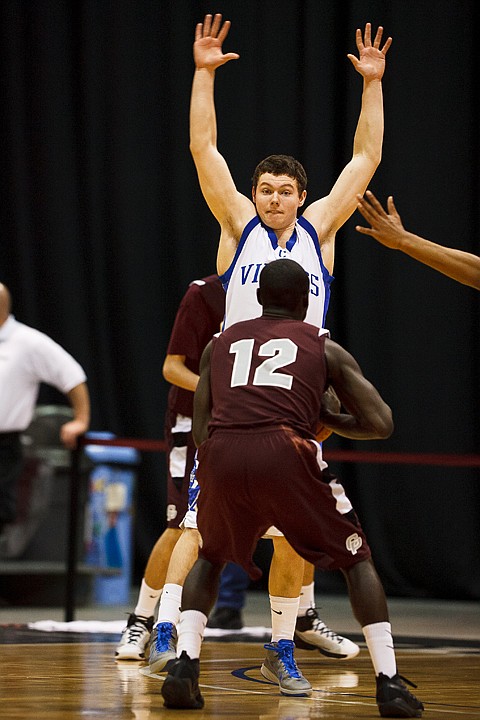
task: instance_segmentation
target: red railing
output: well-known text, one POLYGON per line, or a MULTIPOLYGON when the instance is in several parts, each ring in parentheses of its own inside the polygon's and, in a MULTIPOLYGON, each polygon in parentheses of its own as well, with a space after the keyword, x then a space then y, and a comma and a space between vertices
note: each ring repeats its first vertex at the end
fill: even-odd
MULTIPOLYGON (((79 440, 78 448, 71 455, 69 528, 66 579, 65 616, 65 622, 73 621, 75 613, 75 603, 77 567, 78 521, 80 514, 80 486, 81 482, 80 461, 80 455, 84 446, 89 445, 99 445, 129 447, 144 452, 164 452, 168 449, 164 440, 128 438, 98 439, 84 437, 79 440)), ((330 462, 401 464, 459 467, 480 467, 480 455, 475 454, 461 455, 452 454, 385 452, 330 449, 326 447, 324 451, 325 461, 330 462)))

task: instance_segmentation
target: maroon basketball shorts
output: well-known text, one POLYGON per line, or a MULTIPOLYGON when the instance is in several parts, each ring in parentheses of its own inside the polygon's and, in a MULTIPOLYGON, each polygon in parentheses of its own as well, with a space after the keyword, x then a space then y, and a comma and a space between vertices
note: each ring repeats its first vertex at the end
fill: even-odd
POLYGON ((320 445, 316 441, 302 439, 288 427, 276 427, 243 431, 216 430, 199 448, 197 476, 201 490, 198 501, 198 527, 203 539, 202 556, 214 563, 232 561, 243 566, 254 580, 262 574, 251 559, 258 540, 272 524, 281 531, 295 550, 308 561, 325 570, 347 568, 371 556, 368 543, 354 511, 337 479, 326 471, 326 464, 322 461, 320 445))

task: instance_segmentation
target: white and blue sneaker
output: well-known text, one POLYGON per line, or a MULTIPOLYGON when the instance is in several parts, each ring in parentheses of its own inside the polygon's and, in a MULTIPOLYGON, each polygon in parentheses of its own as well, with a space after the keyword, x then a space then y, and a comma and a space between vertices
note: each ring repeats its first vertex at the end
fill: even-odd
POLYGON ((157 673, 163 670, 168 670, 176 659, 176 653, 177 633, 176 628, 173 623, 167 622, 160 622, 153 629, 150 645, 149 668, 151 673, 157 673))
POLYGON ((266 657, 261 667, 261 674, 270 681, 278 683, 280 691, 282 695, 296 696, 308 696, 312 694, 312 686, 299 670, 294 659, 294 655, 295 643, 290 640, 282 639, 277 642, 273 642, 263 645, 267 651, 266 657))

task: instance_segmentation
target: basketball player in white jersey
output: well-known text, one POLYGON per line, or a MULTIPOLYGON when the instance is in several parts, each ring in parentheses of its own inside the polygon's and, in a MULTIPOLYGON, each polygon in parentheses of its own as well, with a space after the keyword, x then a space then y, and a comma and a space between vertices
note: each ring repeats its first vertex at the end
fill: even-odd
MULTIPOLYGON (((298 220, 298 211, 305 206, 307 178, 302 165, 292 157, 280 155, 271 156, 260 163, 254 173, 251 199, 238 192, 225 159, 218 150, 214 96, 215 69, 239 57, 236 53, 223 53, 222 46, 230 27, 230 21, 222 22, 222 15, 208 16, 196 27, 194 47, 195 72, 192 87, 190 117, 190 146, 203 195, 221 229, 217 260, 217 270, 227 291, 225 326, 261 315, 261 309, 256 298, 259 274, 264 264, 283 257, 298 261, 310 276, 310 301, 306 321, 319 327, 323 326, 327 309, 334 262, 335 234, 357 208, 357 195, 364 193, 381 159, 383 136, 383 110, 382 79, 385 67, 385 56, 391 44, 389 37, 381 48, 383 29, 379 27, 372 43, 370 23, 366 25, 363 37, 361 30, 356 30, 356 43, 359 56, 348 55, 355 69, 363 78, 362 106, 354 140, 353 155, 327 196, 308 205, 298 220)), ((277 571, 269 584, 272 608, 272 632, 280 615, 282 619, 282 636, 293 636, 305 563, 299 557, 292 566, 292 555, 284 538, 279 538, 274 548, 285 553, 284 572, 278 571, 282 559, 277 557, 277 571)), ((297 644, 303 640, 313 648, 316 615, 313 609, 310 622, 304 623, 306 632, 296 635, 297 644)), ((309 589, 313 597, 313 567, 309 589)), ((272 57, 272 71, 276 63, 272 57)))

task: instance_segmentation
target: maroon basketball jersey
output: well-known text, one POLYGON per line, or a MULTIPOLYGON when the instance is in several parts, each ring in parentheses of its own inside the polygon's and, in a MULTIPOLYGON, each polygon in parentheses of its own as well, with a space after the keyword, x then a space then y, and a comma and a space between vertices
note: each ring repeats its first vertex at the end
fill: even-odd
POLYGON ((255 319, 237 323, 214 338, 211 359, 211 385, 213 412, 210 428, 251 428, 278 425, 287 425, 304 437, 313 437, 320 410, 321 399, 326 383, 326 364, 324 352, 325 335, 326 331, 301 321, 279 318, 261 317, 255 319))
MULTIPOLYGON (((176 355, 184 355, 186 367, 198 375, 200 361, 203 350, 214 334, 219 331, 224 316, 225 302, 225 292, 218 275, 212 275, 199 280, 193 281, 189 286, 179 306, 167 349, 167 354, 176 355)), ((169 392, 168 403, 169 409, 189 417, 193 416, 193 392, 172 385, 169 392)))

